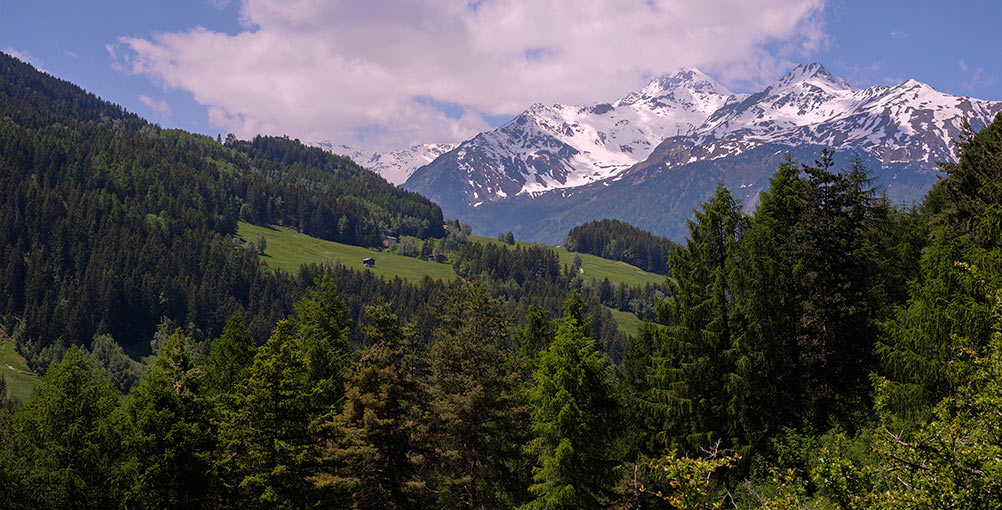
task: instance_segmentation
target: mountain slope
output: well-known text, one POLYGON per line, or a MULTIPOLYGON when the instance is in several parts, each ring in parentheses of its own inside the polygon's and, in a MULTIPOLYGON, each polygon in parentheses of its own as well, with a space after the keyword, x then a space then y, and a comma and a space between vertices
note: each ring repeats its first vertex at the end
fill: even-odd
POLYGON ((419 235, 441 234, 442 212, 436 205, 412 192, 402 190, 348 160, 286 138, 260 137, 247 141, 229 139, 224 146, 207 137, 158 127, 63 80, 45 74, 0 52, 0 194, 6 201, 0 212, 0 316, 7 327, 19 319, 25 339, 38 349, 56 341, 87 345, 95 333, 109 333, 122 345, 145 346, 163 317, 206 335, 217 335, 230 313, 241 311, 255 337, 262 340, 308 282, 263 273, 257 246, 249 250, 234 244, 232 237, 241 218, 261 224, 280 223, 320 237, 359 245, 379 245, 384 234, 419 235))
MULTIPOLYGON (((810 162, 825 147, 835 148, 843 165, 859 156, 895 202, 917 201, 937 177, 937 162, 956 159, 953 143, 967 121, 976 129, 988 124, 1002 108, 1002 103, 948 95, 911 79, 898 85, 855 89, 816 63, 799 66, 761 92, 746 96, 731 95, 694 69, 652 81, 646 88, 607 106, 619 117, 641 102, 645 111, 656 111, 659 104, 669 104, 676 131, 645 129, 646 140, 664 136, 652 149, 614 152, 591 151, 590 168, 605 170, 567 176, 562 180, 540 179, 523 165, 499 166, 498 161, 518 163, 517 154, 533 155, 533 159, 564 170, 577 155, 573 146, 556 136, 516 137, 505 134, 550 133, 554 124, 540 123, 543 113, 565 109, 536 106, 506 126, 481 134, 415 172, 405 186, 437 200, 449 217, 460 217, 487 235, 511 229, 521 238, 559 243, 568 228, 590 220, 609 218, 624 220, 655 233, 678 238, 684 231, 684 220, 720 180, 726 182, 749 208, 785 154, 810 162), (621 166, 629 154, 646 156, 626 169, 621 166), (551 129, 532 129, 540 124, 551 129)), ((606 133, 605 116, 582 117, 576 130, 585 133, 606 133)))
POLYGON ((463 203, 475 206, 519 195, 532 195, 556 189, 571 188, 618 177, 625 170, 644 159, 665 137, 691 132, 722 106, 742 99, 696 69, 689 68, 652 80, 647 86, 612 103, 577 106, 536 104, 509 122, 494 130, 481 133, 416 171, 405 184, 406 188, 418 191, 448 208, 461 207, 463 203))
POLYGON ((415 145, 407 148, 383 152, 366 152, 347 145, 337 145, 330 142, 317 142, 310 145, 322 148, 330 153, 348 157, 362 166, 378 174, 395 185, 403 184, 418 168, 430 163, 439 156, 455 148, 458 144, 448 144, 432 143, 415 145))

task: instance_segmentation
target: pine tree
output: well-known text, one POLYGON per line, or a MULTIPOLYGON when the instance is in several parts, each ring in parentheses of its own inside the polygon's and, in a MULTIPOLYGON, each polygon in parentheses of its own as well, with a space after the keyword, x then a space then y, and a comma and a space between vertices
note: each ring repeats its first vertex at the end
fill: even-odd
POLYGON ((732 425, 727 416, 727 379, 733 371, 732 344, 736 330, 731 273, 745 221, 729 192, 722 184, 689 222, 690 237, 687 244, 671 252, 669 263, 674 279, 670 281, 672 296, 660 307, 661 322, 671 325, 664 336, 664 344, 657 348, 648 399, 649 407, 662 422, 661 430, 668 435, 665 442, 691 448, 706 447, 720 439, 728 440, 733 437, 732 425))
POLYGON ((204 380, 202 369, 195 366, 187 349, 188 342, 179 330, 171 336, 153 363, 153 368, 144 381, 127 398, 123 407, 124 419, 124 444, 128 451, 129 460, 126 465, 131 483, 124 496, 123 503, 127 506, 162 508, 195 508, 211 506, 211 455, 215 446, 214 433, 210 424, 210 407, 201 394, 204 380))
POLYGON ((317 448, 309 426, 316 417, 313 413, 314 388, 310 383, 307 360, 291 333, 291 325, 284 320, 278 323, 272 336, 257 352, 248 378, 239 384, 232 400, 223 411, 219 428, 222 455, 216 465, 240 506, 255 508, 298 508, 310 505, 315 495, 308 477, 313 475, 316 467, 317 448))
POLYGON ((737 263, 731 272, 736 298, 736 319, 739 329, 734 340, 735 372, 727 387, 729 397, 728 414, 738 427, 744 443, 755 445, 785 426, 800 426, 800 378, 798 348, 796 340, 800 315, 799 302, 799 287, 792 275, 796 264, 793 253, 794 231, 805 207, 799 166, 788 160, 781 165, 771 180, 768 192, 761 194, 759 204, 744 233, 737 263))
POLYGON ((60 361, 51 366, 31 401, 18 411, 15 417, 15 444, 19 455, 31 460, 26 475, 29 501, 20 501, 25 506, 52 508, 109 508, 116 504, 117 488, 115 484, 117 467, 122 452, 112 415, 119 403, 120 397, 104 373, 96 368, 81 349, 71 345, 60 361))
POLYGON ((438 479, 439 505, 444 508, 511 508, 521 500, 518 445, 522 440, 519 424, 527 418, 525 406, 520 400, 515 359, 507 337, 510 326, 505 319, 498 300, 490 298, 483 286, 473 284, 447 301, 438 317, 441 326, 434 334, 429 354, 430 376, 430 403, 436 450, 435 456, 439 459, 438 479))
POLYGON ((207 391, 217 395, 228 393, 235 389, 239 383, 245 380, 253 363, 256 347, 253 339, 243 323, 242 316, 238 313, 234 313, 228 320, 220 337, 212 342, 209 353, 205 361, 205 386, 207 391))
POLYGON ((426 461, 426 414, 427 390, 420 379, 413 351, 412 332, 398 325, 396 317, 388 313, 385 306, 367 308, 366 313, 371 324, 366 329, 366 335, 373 344, 364 350, 346 377, 345 407, 327 425, 338 437, 325 446, 324 461, 327 471, 314 478, 318 486, 350 494, 350 507, 357 509, 397 509, 422 508, 426 492, 426 481, 419 476, 426 461))
POLYGON ((554 341, 541 355, 535 375, 535 383, 529 393, 533 430, 537 437, 528 445, 528 452, 538 458, 530 490, 534 499, 522 507, 529 509, 589 509, 606 508, 612 497, 612 488, 617 482, 617 466, 614 445, 618 427, 618 406, 614 397, 612 368, 608 359, 599 353, 588 333, 587 321, 581 319, 582 302, 572 299, 568 303, 566 316, 560 320, 554 341))

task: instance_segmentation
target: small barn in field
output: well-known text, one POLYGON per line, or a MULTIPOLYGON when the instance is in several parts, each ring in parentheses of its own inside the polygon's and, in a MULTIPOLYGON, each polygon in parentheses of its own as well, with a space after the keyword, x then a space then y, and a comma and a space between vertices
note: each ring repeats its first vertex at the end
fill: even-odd
POLYGON ((363 266, 366 267, 374 267, 375 265, 375 259, 370 257, 369 257, 362 259, 363 266))

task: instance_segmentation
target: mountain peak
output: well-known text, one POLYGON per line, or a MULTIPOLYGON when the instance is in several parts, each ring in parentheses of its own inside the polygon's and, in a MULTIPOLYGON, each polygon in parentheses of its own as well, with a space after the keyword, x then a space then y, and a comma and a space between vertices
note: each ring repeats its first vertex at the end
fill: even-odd
POLYGON ((780 79, 775 86, 784 87, 805 83, 813 84, 825 89, 842 90, 852 90, 852 88, 844 79, 833 76, 821 63, 815 62, 808 64, 801 64, 797 66, 780 79))
POLYGON ((732 92, 695 67, 684 67, 674 72, 662 75, 651 80, 642 90, 642 94, 654 97, 659 96, 677 89, 686 89, 694 91, 701 91, 730 96, 732 92))

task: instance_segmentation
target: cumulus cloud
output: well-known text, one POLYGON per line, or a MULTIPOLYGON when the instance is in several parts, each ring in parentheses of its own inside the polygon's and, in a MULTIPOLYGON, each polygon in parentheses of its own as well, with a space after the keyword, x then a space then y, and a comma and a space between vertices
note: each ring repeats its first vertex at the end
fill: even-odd
POLYGON ((566 1, 560 0, 402 0, 391 2, 360 2, 356 0, 243 0, 238 9, 245 31, 231 35, 197 27, 184 32, 161 33, 148 38, 123 37, 109 50, 114 64, 131 73, 146 75, 164 88, 188 90, 197 102, 208 106, 210 123, 245 138, 261 132, 363 145, 376 149, 422 142, 458 141, 487 127, 483 115, 512 115, 538 101, 572 103, 612 100, 641 85, 644 78, 692 65, 720 76, 727 83, 759 83, 770 80, 801 57, 823 45, 826 39, 819 19, 825 0, 709 0, 698 2, 679 0, 566 1), (462 115, 444 114, 433 102, 460 105, 462 115))
POLYGON ((155 100, 145 95, 139 95, 138 99, 145 105, 161 120, 168 120, 172 114, 171 106, 164 100, 155 100))

